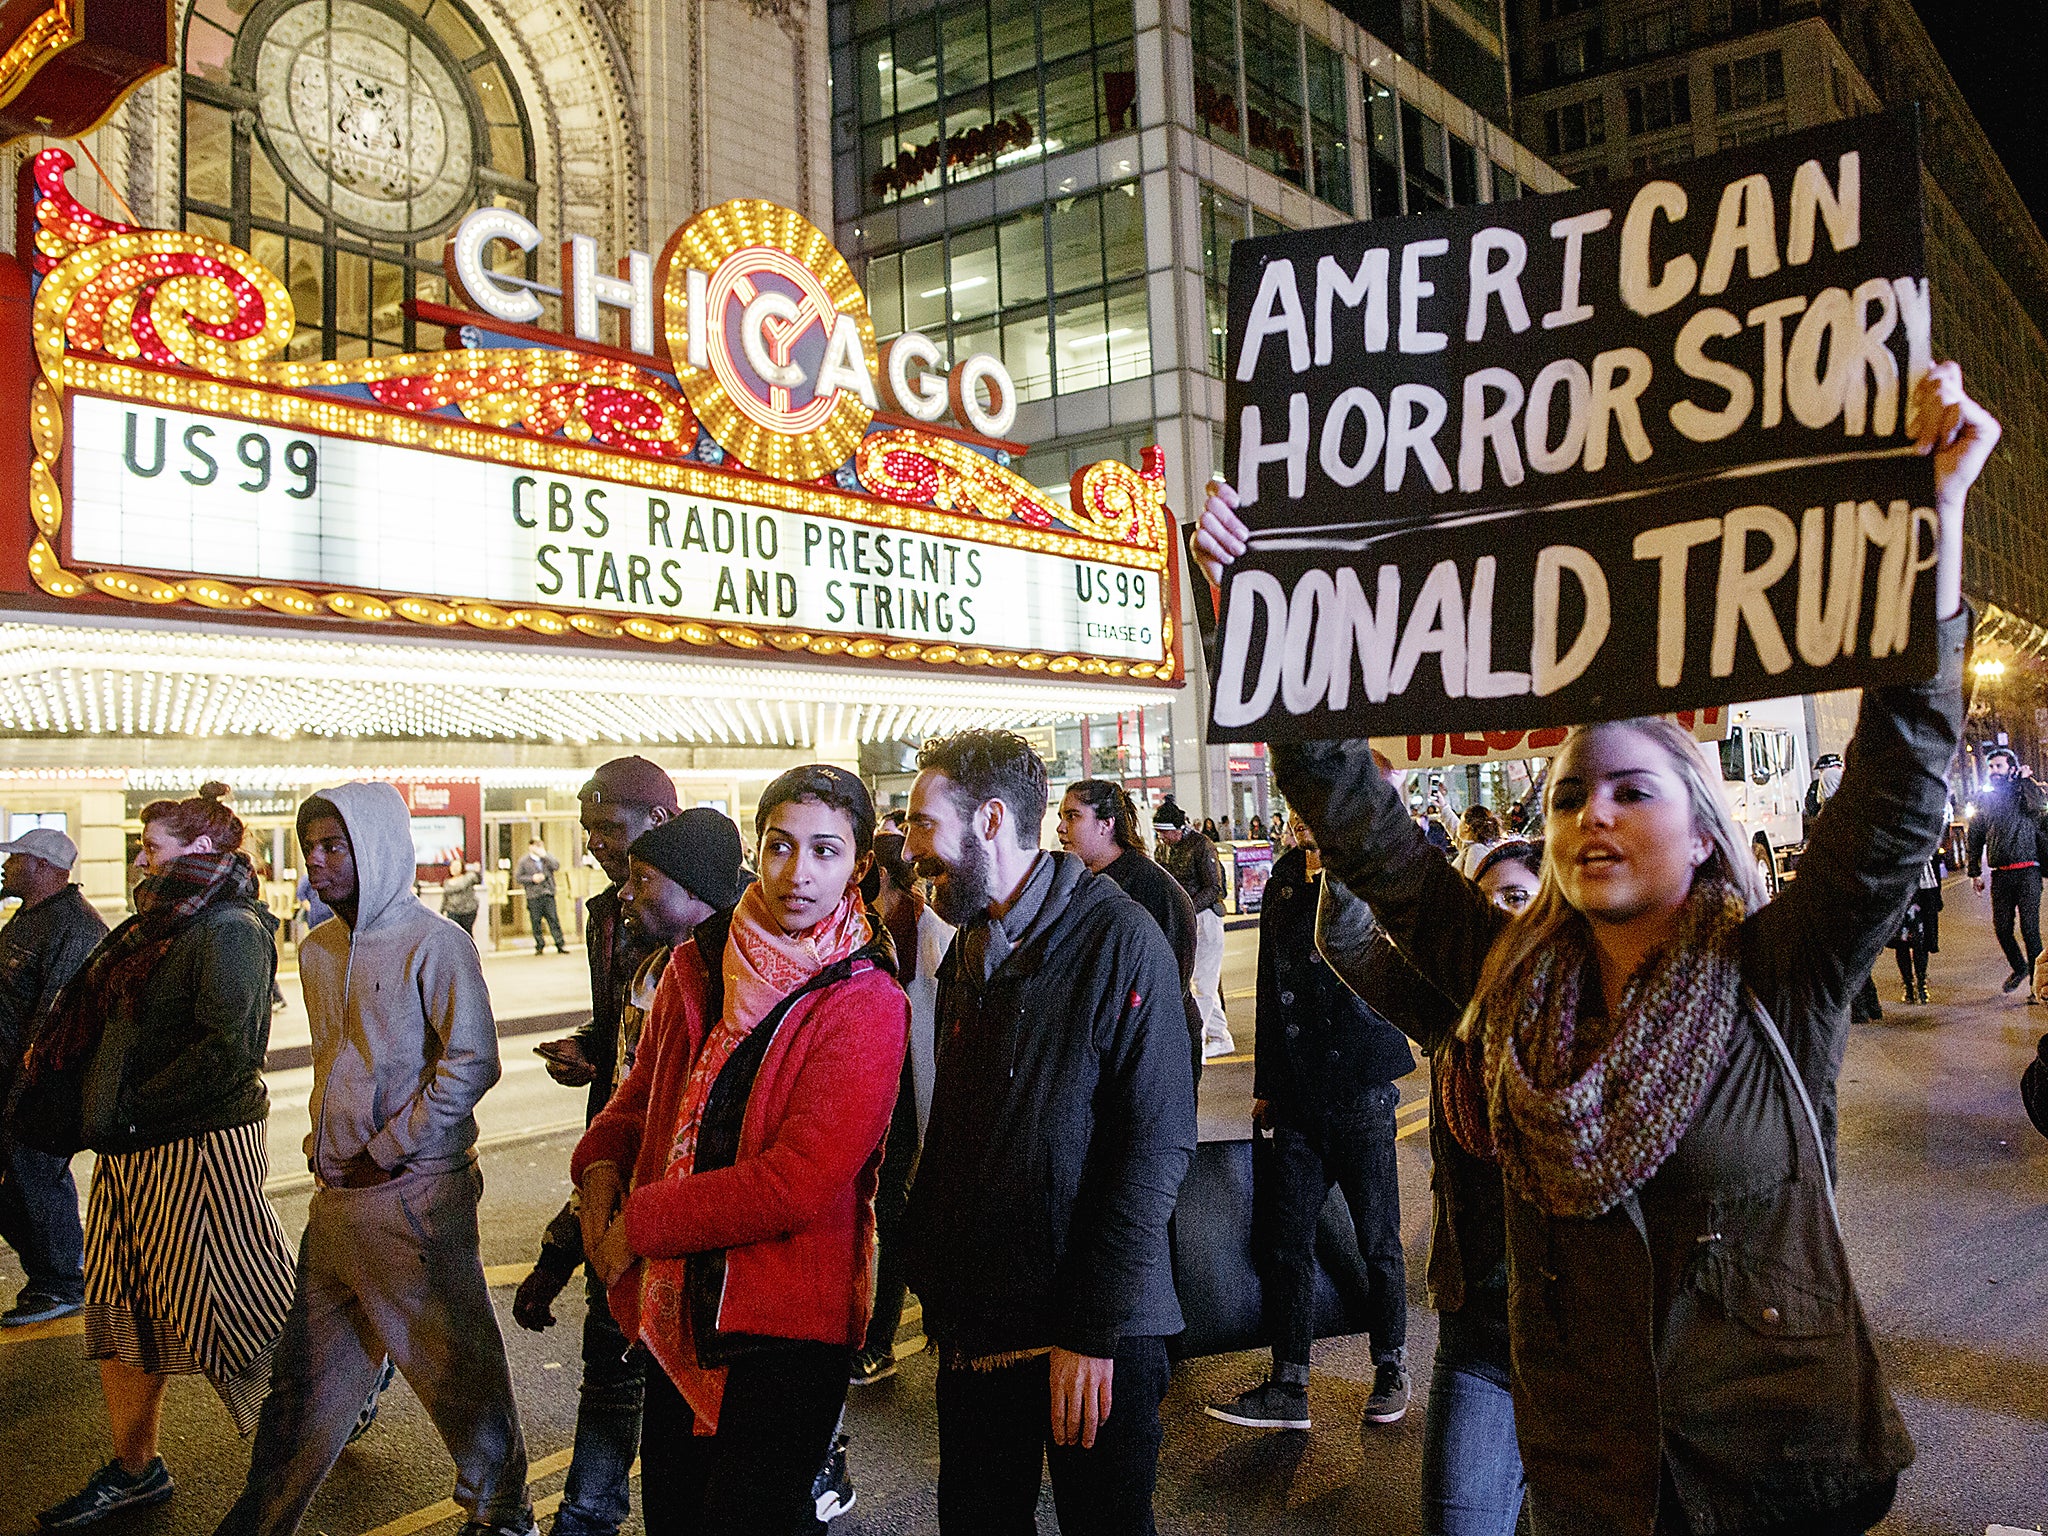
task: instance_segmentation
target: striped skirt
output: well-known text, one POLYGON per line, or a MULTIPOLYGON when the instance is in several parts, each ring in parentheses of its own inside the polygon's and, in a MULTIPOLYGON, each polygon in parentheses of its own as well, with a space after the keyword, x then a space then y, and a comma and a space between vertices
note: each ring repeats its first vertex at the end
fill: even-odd
POLYGON ((85 1236, 85 1321, 88 1358, 116 1359, 153 1374, 205 1374, 245 1435, 252 1432, 269 1380, 271 1358, 293 1296, 294 1262, 276 1214, 262 1192, 268 1166, 263 1122, 193 1136, 137 1152, 103 1155, 93 1171, 85 1236))

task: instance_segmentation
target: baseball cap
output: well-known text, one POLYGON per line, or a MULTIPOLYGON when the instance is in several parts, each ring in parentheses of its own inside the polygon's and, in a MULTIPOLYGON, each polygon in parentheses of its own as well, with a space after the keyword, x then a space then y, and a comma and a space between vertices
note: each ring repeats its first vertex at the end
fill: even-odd
POLYGON ((78 849, 72 840, 63 832, 50 828, 32 828, 15 840, 0 844, 0 856, 16 853, 23 853, 65 870, 72 870, 78 857, 78 849))

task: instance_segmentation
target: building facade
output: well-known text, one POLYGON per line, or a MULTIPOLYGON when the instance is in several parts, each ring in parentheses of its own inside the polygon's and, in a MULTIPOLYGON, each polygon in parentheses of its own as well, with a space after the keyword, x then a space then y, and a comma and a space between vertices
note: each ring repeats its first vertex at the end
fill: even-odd
MULTIPOLYGON (((1482 0, 1384 7, 1433 53, 1435 77, 1353 19, 1375 10, 1311 0, 966 0, 834 0, 831 13, 837 243, 863 273, 880 341, 897 328, 948 336, 952 352, 999 351, 1018 387, 1017 437, 1033 445, 1021 471, 1056 498, 1076 464, 1161 449, 1171 504, 1190 520, 1223 453, 1222 370, 1231 242, 1241 237, 1554 190, 1564 181, 1505 131, 1506 73, 1499 14, 1482 0), (1474 55, 1491 60, 1492 81, 1463 100, 1442 79, 1485 72, 1474 55)), ((1206 680, 1197 666, 1171 720, 1177 799, 1192 812, 1243 825, 1268 810, 1262 754, 1202 748, 1206 680)))
POLYGON ((2048 247, 1907 0, 1511 0, 1516 121, 1520 136, 1580 184, 1625 176, 1844 117, 1917 103, 1921 108, 1927 248, 1936 353, 1962 362, 1972 392, 2000 418, 2006 433, 1975 491, 1966 535, 1964 587, 1985 618, 1977 640, 1985 662, 1973 699, 1973 731, 1987 742, 2008 738, 2042 771, 2048 769, 2048 682, 2037 662, 2048 649, 2048 247))

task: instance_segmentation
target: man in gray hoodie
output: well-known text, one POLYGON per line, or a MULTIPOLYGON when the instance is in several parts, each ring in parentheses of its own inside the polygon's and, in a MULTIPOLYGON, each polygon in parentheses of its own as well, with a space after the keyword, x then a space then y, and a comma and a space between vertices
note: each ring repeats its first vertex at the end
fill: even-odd
POLYGON ((502 1339, 489 1297, 479 1251, 475 1105, 501 1075, 494 1018, 476 950, 456 925, 428 909, 413 893, 414 855, 406 804, 390 784, 357 782, 324 791, 300 807, 298 829, 311 882, 338 917, 307 935, 299 964, 312 1035, 314 1078, 307 1154, 316 1182, 298 1263, 297 1285, 258 1425, 247 1487, 218 1532, 291 1536, 347 1439, 387 1353, 426 1408, 457 1466, 455 1500, 470 1516, 462 1536, 524 1536, 535 1529, 526 1491, 527 1460, 502 1339))

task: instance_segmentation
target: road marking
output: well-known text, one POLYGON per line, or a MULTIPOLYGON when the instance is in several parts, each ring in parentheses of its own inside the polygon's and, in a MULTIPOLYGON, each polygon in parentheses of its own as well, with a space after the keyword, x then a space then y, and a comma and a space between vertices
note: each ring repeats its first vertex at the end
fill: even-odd
POLYGON ((83 1335, 84 1321, 81 1313, 41 1323, 0 1330, 0 1346, 23 1344, 49 1338, 83 1335))
POLYGON ((533 1268, 529 1263, 515 1263, 492 1266, 486 1266, 484 1271, 487 1285, 493 1288, 519 1285, 533 1268))
MULTIPOLYGON (((366 1532, 363 1536, 410 1536, 451 1519, 464 1517, 466 1513, 452 1498, 443 1500, 366 1532)), ((529 1464, 529 1485, 569 1466, 573 1451, 565 1449, 529 1464)), ((549 1496, 554 1500, 548 1512, 559 1505, 560 1498, 558 1494, 549 1496)), ((542 1512, 537 1503, 535 1511, 537 1518, 542 1512)), ((631 1472, 638 1473, 637 1461, 631 1472)))

